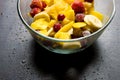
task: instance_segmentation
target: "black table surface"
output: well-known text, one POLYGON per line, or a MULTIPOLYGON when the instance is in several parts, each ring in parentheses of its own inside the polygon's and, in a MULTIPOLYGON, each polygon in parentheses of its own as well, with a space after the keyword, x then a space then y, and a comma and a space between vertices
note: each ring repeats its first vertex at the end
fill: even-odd
POLYGON ((120 5, 119 7, 120 0, 115 0, 116 4, 116 14, 114 18, 108 27, 107 27, 105 32, 99 37, 95 43, 81 53, 79 52, 75 54, 66 55, 58 54, 53 53, 48 51, 41 47, 37 44, 29 33, 25 28, 17 14, 17 10, 16 6, 17 0, 0 0, 0 80, 120 80, 120 9, 119 11, 120 5))

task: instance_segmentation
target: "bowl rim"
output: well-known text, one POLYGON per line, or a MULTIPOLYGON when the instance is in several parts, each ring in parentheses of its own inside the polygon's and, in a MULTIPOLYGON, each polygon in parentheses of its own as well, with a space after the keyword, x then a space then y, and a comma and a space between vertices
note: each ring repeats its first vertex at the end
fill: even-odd
POLYGON ((113 4, 113 10, 111 15, 109 19, 102 27, 102 28, 99 29, 91 34, 87 36, 77 38, 73 39, 68 39, 66 40, 54 38, 47 36, 44 35, 39 33, 31 28, 30 26, 25 20, 22 15, 20 8, 20 0, 17 0, 17 10, 19 17, 27 29, 31 31, 39 36, 40 36, 46 39, 59 42, 71 42, 76 41, 83 40, 90 37, 95 35, 106 28, 110 23, 113 19, 115 15, 116 12, 115 7, 115 0, 112 0, 113 4))

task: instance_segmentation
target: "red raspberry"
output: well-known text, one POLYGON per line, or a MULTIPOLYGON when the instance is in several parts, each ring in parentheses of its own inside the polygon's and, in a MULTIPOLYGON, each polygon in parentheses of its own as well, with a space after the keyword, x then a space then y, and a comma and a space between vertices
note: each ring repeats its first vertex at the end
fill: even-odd
POLYGON ((59 29, 60 31, 61 25, 60 23, 56 23, 55 25, 54 23, 53 29, 56 33, 59 29))
POLYGON ((44 9, 47 5, 44 1, 40 1, 42 2, 42 12, 44 9))
POLYGON ((41 12, 41 9, 39 8, 33 8, 32 10, 31 8, 30 14, 33 18, 37 13, 41 12))
POLYGON ((76 22, 83 22, 84 20, 85 14, 81 13, 77 13, 79 14, 76 14, 75 19, 76 22))
POLYGON ((91 34, 90 31, 86 30, 82 32, 83 37, 84 36, 87 36, 91 34))
POLYGON ((41 0, 32 0, 32 3, 30 4, 30 8, 34 8, 37 7, 41 9, 42 9, 42 4, 41 0))
POLYGON ((75 13, 84 13, 85 12, 85 8, 83 2, 75 1, 77 2, 73 2, 71 5, 71 6, 75 13))
POLYGON ((65 17, 65 15, 63 14, 59 14, 57 17, 57 18, 59 21, 63 21, 65 17))

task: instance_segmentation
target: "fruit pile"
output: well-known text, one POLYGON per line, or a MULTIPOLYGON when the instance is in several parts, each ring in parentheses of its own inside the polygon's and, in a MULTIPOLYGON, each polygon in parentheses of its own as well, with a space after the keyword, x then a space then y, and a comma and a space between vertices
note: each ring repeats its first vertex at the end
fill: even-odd
POLYGON ((70 39, 82 37, 89 35, 102 27, 103 14, 99 12, 94 9, 94 1, 92 0, 32 0, 31 5, 30 3, 30 7, 31 9, 30 14, 33 19, 33 23, 32 21, 31 26, 33 29, 41 34, 51 37, 61 39, 70 39))

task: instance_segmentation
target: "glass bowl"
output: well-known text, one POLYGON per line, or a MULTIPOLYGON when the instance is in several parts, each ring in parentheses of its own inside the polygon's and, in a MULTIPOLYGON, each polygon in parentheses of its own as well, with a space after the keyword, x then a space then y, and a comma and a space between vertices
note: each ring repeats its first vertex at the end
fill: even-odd
POLYGON ((31 1, 32 0, 17 0, 17 10, 20 18, 23 23, 32 36, 35 40, 36 41, 43 47, 47 50, 52 51, 54 53, 65 54, 69 54, 79 52, 84 50, 95 42, 105 30, 108 26, 112 20, 115 14, 115 1, 113 0, 94 0, 95 9, 100 12, 104 15, 103 25, 104 26, 95 32, 87 36, 74 39, 66 40, 55 39, 55 38, 45 36, 41 34, 40 34, 32 29, 30 26, 30 25, 32 21, 32 20, 29 15, 28 17, 28 13, 30 10, 30 6, 29 8, 31 1), (61 46, 63 43, 67 45, 61 46))

